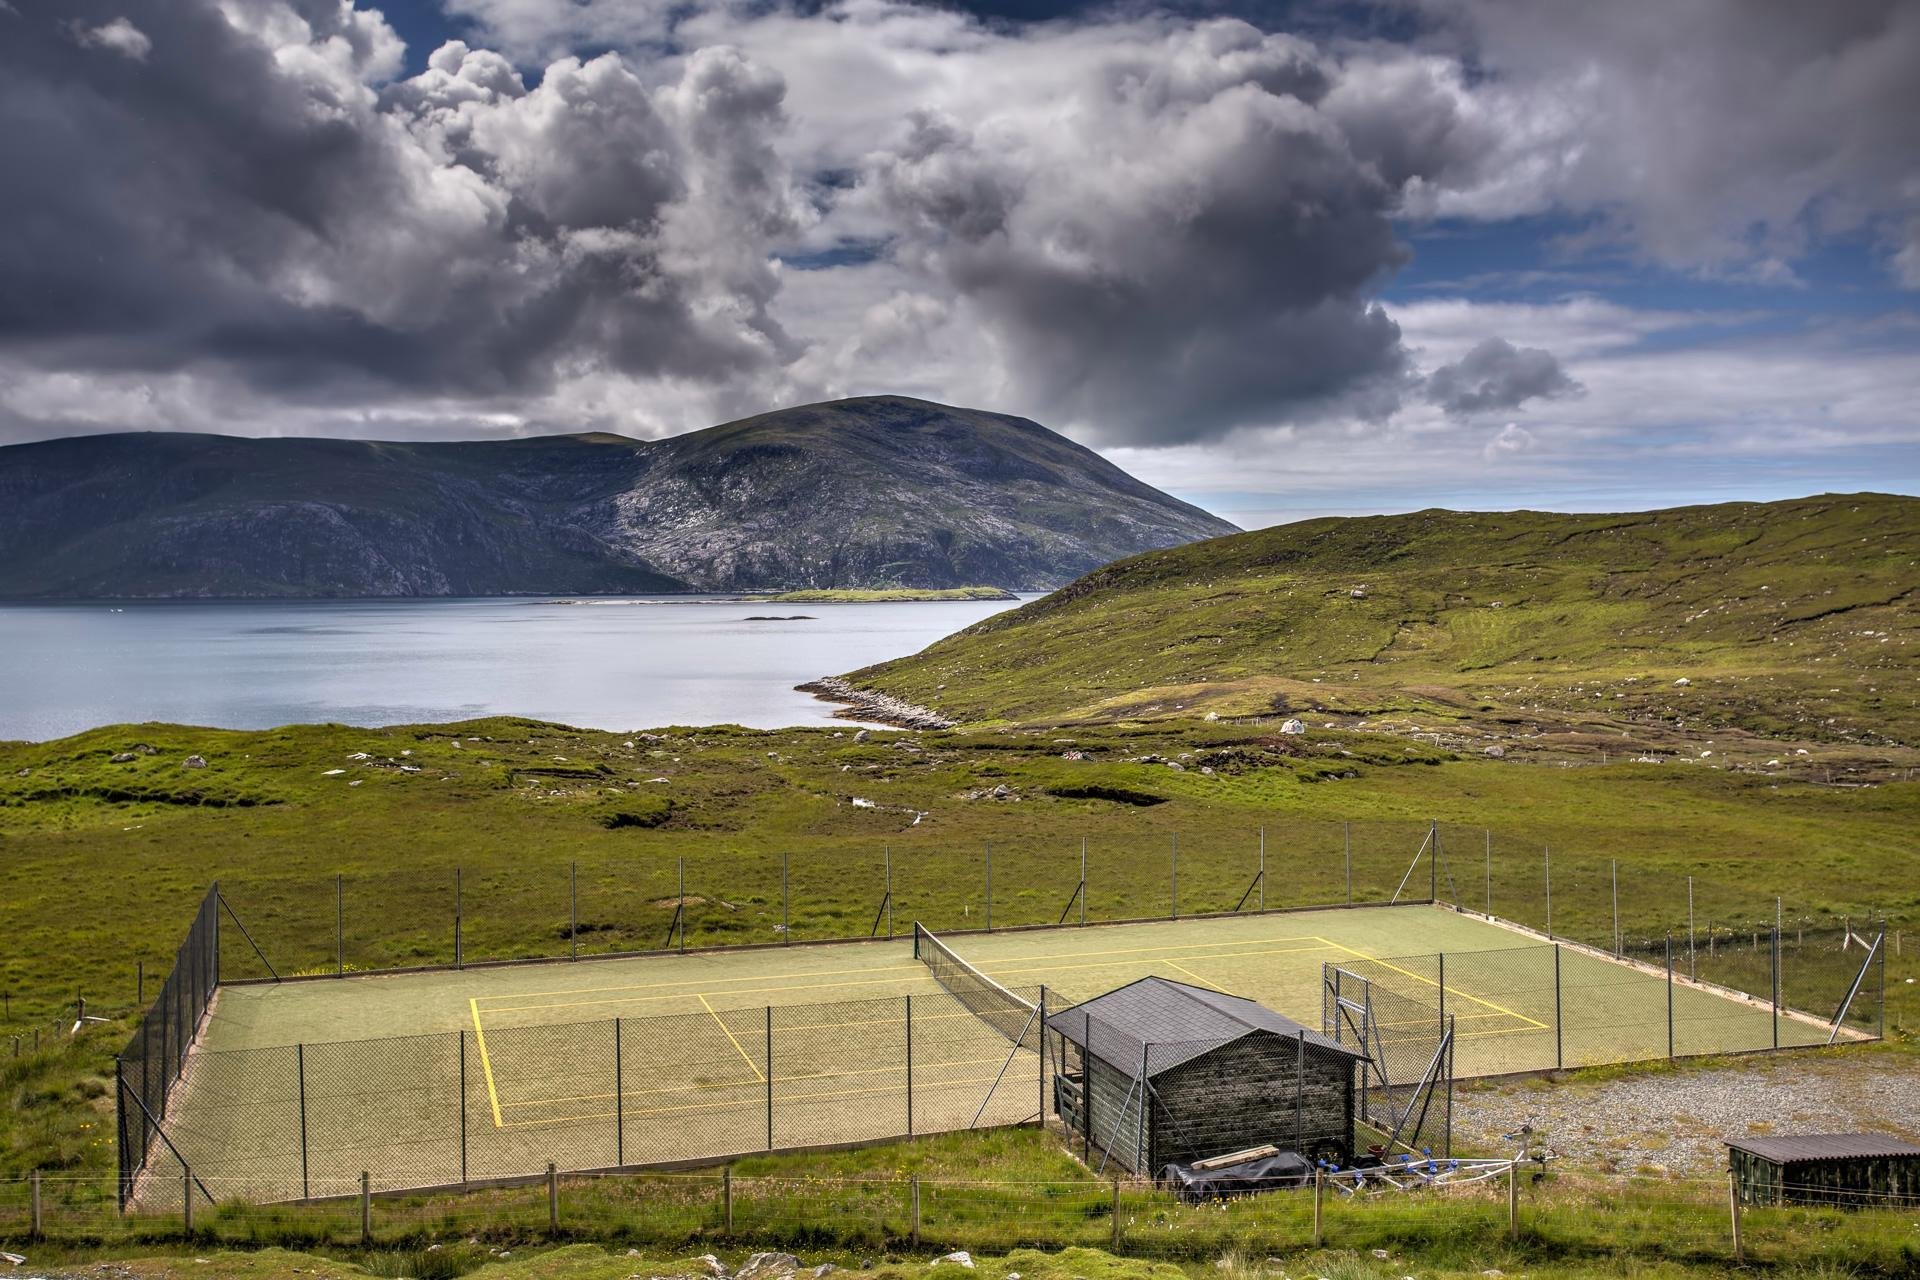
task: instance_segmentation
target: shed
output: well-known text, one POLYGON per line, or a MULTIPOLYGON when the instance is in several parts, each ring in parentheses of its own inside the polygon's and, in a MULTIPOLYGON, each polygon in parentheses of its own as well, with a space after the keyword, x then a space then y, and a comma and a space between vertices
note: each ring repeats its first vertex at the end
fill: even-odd
POLYGON ((1363 1055, 1253 1001, 1158 977, 1148 977, 1049 1016, 1046 1024, 1059 1049, 1054 1108, 1067 1127, 1129 1171, 1143 1173, 1266 1144, 1347 1165, 1353 1160, 1355 1066, 1363 1055))
POLYGON ((1761 1205, 1788 1203, 1831 1205, 1920 1205, 1920 1147, 1885 1133, 1857 1133, 1728 1139, 1730 1171, 1742 1203, 1761 1205))

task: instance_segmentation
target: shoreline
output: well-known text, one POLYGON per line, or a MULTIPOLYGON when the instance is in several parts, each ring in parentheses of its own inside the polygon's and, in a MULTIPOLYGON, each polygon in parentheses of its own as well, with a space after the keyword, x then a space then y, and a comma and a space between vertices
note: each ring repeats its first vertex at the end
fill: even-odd
POLYGON ((797 691, 809 694, 820 701, 842 704, 842 709, 833 713, 836 719, 872 721, 904 729, 949 729, 958 723, 929 709, 877 691, 860 689, 839 676, 827 676, 793 686, 797 691))

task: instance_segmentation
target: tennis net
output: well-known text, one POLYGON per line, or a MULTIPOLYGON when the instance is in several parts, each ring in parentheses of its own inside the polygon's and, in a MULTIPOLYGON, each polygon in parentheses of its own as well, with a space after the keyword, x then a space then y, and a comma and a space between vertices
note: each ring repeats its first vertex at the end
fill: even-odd
POLYGON ((972 1013, 979 1017, 1011 1043, 1039 1052, 1041 1047, 1042 1030, 1036 1004, 1018 995, 962 959, 931 932, 917 922, 914 926, 914 954, 929 970, 935 981, 972 1013))

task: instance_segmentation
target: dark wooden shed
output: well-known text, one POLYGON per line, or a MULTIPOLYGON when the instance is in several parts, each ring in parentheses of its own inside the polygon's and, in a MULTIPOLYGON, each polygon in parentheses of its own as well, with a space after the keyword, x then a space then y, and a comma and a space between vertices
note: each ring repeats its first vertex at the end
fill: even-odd
POLYGON ((1129 1171, 1153 1174, 1169 1163, 1186 1163, 1266 1144, 1350 1165, 1353 1153, 1355 1068, 1361 1054, 1252 1001, 1152 976, 1047 1017, 1059 1051, 1054 1098, 1056 1112, 1071 1131, 1129 1171))
POLYGON ((1920 1205, 1920 1147, 1887 1134, 1867 1133, 1744 1138, 1728 1141, 1730 1171, 1742 1203, 1758 1205, 1790 1203, 1824 1205, 1920 1205))

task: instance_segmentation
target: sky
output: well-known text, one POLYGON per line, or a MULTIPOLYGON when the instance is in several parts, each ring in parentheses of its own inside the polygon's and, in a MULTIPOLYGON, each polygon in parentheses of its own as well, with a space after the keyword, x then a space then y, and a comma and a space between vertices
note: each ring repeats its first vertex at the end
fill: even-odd
POLYGON ((85 0, 0 1, 0 444, 126 429, 444 440, 592 430, 656 439, 788 404, 887 392, 1024 415, 1073 437, 1141 477, 1241 524, 1429 507, 1601 510, 1870 489, 1920 494, 1920 5, 1903 0, 1380 0, 975 1, 970 7, 884 0, 85 0))

